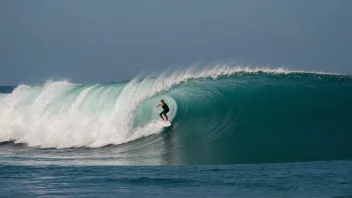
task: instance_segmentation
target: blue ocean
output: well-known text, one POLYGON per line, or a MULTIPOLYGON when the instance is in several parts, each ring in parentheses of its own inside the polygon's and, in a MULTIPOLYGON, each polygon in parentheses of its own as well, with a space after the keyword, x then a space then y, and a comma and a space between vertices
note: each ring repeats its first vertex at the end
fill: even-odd
POLYGON ((42 85, 0 86, 0 197, 242 197, 246 198, 255 197, 335 197, 343 198, 352 197, 352 76, 346 75, 276 69, 257 69, 221 66, 200 70, 190 69, 163 73, 157 76, 135 78, 129 81, 100 84, 75 84, 68 81, 48 81, 42 85), (168 115, 172 125, 165 128, 158 114, 163 110, 156 108, 162 98, 170 108, 168 115))

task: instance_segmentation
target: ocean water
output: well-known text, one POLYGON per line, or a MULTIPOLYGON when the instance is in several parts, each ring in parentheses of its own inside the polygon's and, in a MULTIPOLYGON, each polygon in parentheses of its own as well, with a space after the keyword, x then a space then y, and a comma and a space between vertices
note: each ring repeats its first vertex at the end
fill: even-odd
POLYGON ((49 81, 43 85, 21 85, 14 87, 0 87, 0 197, 156 197, 352 197, 352 191, 352 77, 344 75, 275 69, 254 69, 224 66, 197 71, 192 69, 162 74, 156 77, 138 78, 123 82, 100 84, 74 84, 67 81, 49 81), (173 126, 165 128, 160 122, 158 103, 163 98, 170 107, 169 117, 173 126))
POLYGON ((175 166, 78 166, 62 166, 52 165, 46 166, 0 165, 1 178, 0 182, 1 188, 1 197, 245 197, 332 197, 347 198, 352 196, 352 161, 331 161, 329 162, 250 164, 234 165, 175 166))

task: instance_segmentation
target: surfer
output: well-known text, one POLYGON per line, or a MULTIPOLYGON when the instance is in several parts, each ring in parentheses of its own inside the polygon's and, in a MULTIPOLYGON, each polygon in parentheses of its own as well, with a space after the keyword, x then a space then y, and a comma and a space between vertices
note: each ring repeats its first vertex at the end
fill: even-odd
POLYGON ((161 100, 161 105, 160 103, 157 107, 157 109, 160 105, 163 109, 163 111, 159 114, 163 121, 168 121, 168 118, 166 114, 167 113, 169 112, 169 108, 168 105, 163 101, 165 100, 161 100), (164 115, 166 119, 166 120, 164 119, 162 115, 164 115))

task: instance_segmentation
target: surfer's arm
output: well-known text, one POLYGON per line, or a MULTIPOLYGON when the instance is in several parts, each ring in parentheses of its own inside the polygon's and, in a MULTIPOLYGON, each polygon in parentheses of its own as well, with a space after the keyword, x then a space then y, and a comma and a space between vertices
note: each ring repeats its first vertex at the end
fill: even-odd
POLYGON ((157 106, 157 108, 162 105, 160 104, 157 106))

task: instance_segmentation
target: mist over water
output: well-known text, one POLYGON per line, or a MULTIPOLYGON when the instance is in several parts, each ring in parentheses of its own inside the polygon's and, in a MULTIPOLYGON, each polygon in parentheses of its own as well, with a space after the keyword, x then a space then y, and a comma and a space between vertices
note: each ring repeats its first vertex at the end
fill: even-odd
POLYGON ((0 87, 0 134, 2 162, 10 164, 17 163, 15 159, 31 155, 31 160, 21 160, 21 164, 31 163, 46 164, 80 164, 102 165, 125 164, 132 165, 155 164, 225 164, 248 163, 304 161, 352 159, 352 146, 348 141, 351 137, 352 125, 350 121, 352 106, 352 77, 343 75, 297 71, 291 71, 283 69, 255 69, 223 66, 196 71, 192 69, 166 73, 157 76, 117 83, 81 85, 62 81, 48 82, 41 86, 20 85, 14 88, 0 87), (172 123, 172 127, 164 128, 160 121, 159 114, 161 110, 156 108, 160 99, 164 99, 170 108, 168 115, 172 123), (12 150, 18 151, 14 157, 12 150))

